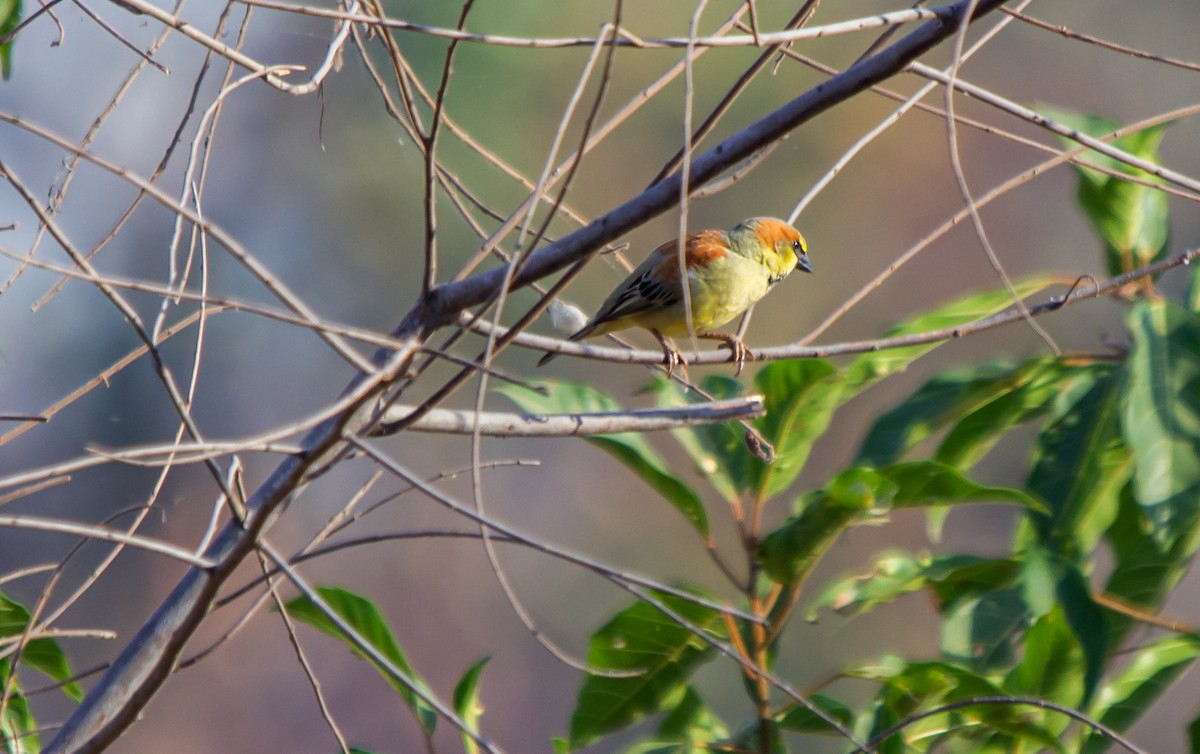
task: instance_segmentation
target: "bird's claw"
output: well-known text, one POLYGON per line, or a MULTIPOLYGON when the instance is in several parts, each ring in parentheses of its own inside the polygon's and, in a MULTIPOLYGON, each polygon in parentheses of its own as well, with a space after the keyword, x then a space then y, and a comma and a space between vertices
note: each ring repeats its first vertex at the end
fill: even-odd
POLYGON ((663 344, 664 358, 664 363, 666 371, 666 376, 668 380, 672 377, 675 368, 681 365, 686 369, 688 363, 686 359, 680 351, 665 343, 663 344))
POLYGON ((747 359, 753 359, 753 353, 741 340, 736 337, 720 333, 709 333, 701 335, 701 337, 720 341, 723 346, 729 348, 731 352, 731 359, 735 364, 735 376, 739 376, 747 359))
POLYGON ((688 364, 686 359, 679 350, 674 347, 673 343, 656 329, 650 330, 657 338, 662 348, 664 356, 664 364, 667 380, 671 378, 676 367, 681 365, 686 368, 688 364))

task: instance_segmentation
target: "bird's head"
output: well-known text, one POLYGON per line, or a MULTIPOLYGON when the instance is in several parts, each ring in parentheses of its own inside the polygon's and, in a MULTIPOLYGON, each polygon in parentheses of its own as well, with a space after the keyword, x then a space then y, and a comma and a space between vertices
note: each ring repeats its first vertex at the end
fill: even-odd
POLYGON ((731 231, 731 235, 748 237, 749 243, 761 257, 762 261, 771 271, 773 280, 779 280, 796 268, 809 273, 814 272, 808 256, 808 247, 805 239, 798 231, 783 221, 775 218, 760 217, 748 219, 731 231))

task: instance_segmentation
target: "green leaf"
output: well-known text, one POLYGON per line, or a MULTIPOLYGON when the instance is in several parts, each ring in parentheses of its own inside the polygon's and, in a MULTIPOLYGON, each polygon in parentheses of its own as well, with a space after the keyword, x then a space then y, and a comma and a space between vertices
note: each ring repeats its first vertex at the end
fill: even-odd
MULTIPOLYGON (((775 362, 764 367, 755 375, 755 389, 763 395, 766 415, 754 421, 754 426, 775 449, 775 463, 765 464, 747 449, 743 430, 738 424, 706 425, 678 430, 674 434, 700 471, 726 499, 732 501, 747 493, 758 499, 770 498, 788 488, 803 469, 815 440, 823 434, 839 401, 841 386, 838 370, 827 362, 816 358, 775 362)), ((718 398, 731 397, 745 392, 740 383, 730 378, 714 376, 702 381, 702 390, 718 398)), ((660 379, 648 387, 658 393, 660 405, 680 405, 694 400, 660 379)))
MULTIPOLYGON (((828 721, 815 713, 808 706, 797 704, 775 718, 781 729, 799 732, 841 735, 841 733, 830 726, 828 721)), ((820 694, 813 694, 806 699, 831 718, 837 721, 846 729, 852 725, 854 715, 851 709, 833 698, 820 694)))
MULTIPOLYGON (((1010 695, 988 678, 965 667, 948 662, 924 662, 902 663, 891 661, 881 666, 851 670, 848 675, 883 680, 883 685, 877 695, 869 738, 874 739, 886 729, 917 712, 930 710, 939 706, 981 697, 998 697, 1010 695)), ((1013 741, 1025 740, 1056 751, 1062 751, 1062 746, 1050 732, 1031 721, 1026 709, 1011 705, 976 704, 962 707, 913 722, 880 743, 878 751, 890 753, 933 750, 939 742, 954 739, 973 741, 998 733, 1013 741)), ((970 751, 986 750, 975 743, 965 747, 970 751)), ((1023 750, 1011 744, 1001 749, 1005 751, 1023 750)))
MULTIPOLYGON (((712 657, 715 651, 709 644, 647 602, 637 602, 621 612, 593 635, 589 644, 588 665, 599 670, 635 671, 634 675, 612 676, 588 674, 581 688, 571 722, 569 740, 572 749, 582 748, 608 734, 634 724, 648 715, 674 708, 686 699, 691 675, 698 666, 712 657)), ((658 595, 664 604, 700 630, 719 635, 723 625, 720 613, 690 601, 668 595, 658 595)))
POLYGON ((807 615, 808 620, 816 621, 818 608, 829 607, 842 615, 853 616, 866 612, 879 605, 889 603, 902 596, 924 589, 929 584, 925 574, 929 560, 928 556, 918 558, 902 552, 886 552, 877 557, 870 572, 866 575, 840 578, 831 583, 811 605, 807 615))
POLYGON ((774 362, 759 370, 755 377, 755 386, 765 397, 766 415, 755 421, 756 426, 775 448, 776 460, 771 464, 758 463, 751 467, 755 471, 750 488, 759 499, 768 499, 787 489, 804 468, 813 444, 827 429, 831 416, 839 404, 842 386, 837 369, 827 362, 819 359, 805 359, 774 362))
POLYGON ((885 508, 895 494, 894 485, 873 470, 855 467, 842 472, 823 489, 804 494, 795 506, 801 513, 790 518, 780 527, 766 536, 759 545, 758 554, 767 574, 779 583, 794 584, 803 579, 828 547, 847 526, 874 510, 882 503, 885 508))
POLYGON ((1086 576, 1075 566, 1068 564, 1063 568, 1057 587, 1057 595, 1067 620, 1068 625, 1083 652, 1084 665, 1082 705, 1090 703, 1104 672, 1109 642, 1109 633, 1106 613, 1094 600, 1086 576))
POLYGON ((1011 585, 1019 570, 1012 560, 991 560, 967 555, 915 556, 900 552, 886 552, 877 557, 870 573, 864 576, 854 576, 837 580, 826 589, 810 608, 808 619, 814 621, 818 607, 830 607, 842 615, 855 616, 910 593, 927 590, 934 594, 940 610, 949 609, 961 600, 979 596, 986 592, 1011 585))
MULTIPOLYGON (((1119 732, 1128 730, 1196 660, 1200 653, 1200 638, 1195 635, 1171 636, 1137 650, 1132 659, 1121 673, 1101 688, 1089 713, 1103 725, 1119 732)), ((1112 741, 1102 734, 1090 733, 1085 735, 1082 754, 1099 754, 1109 748, 1112 741)))
POLYGON ((705 754, 713 750, 712 744, 729 737, 729 731, 719 717, 708 708, 694 688, 689 686, 678 704, 664 717, 652 739, 640 742, 628 750, 627 754, 705 754))
POLYGON ((1129 380, 1122 412, 1122 432, 1134 455, 1134 489, 1137 500, 1156 527, 1155 534, 1164 545, 1179 539, 1195 539, 1200 517, 1200 380, 1200 316, 1160 299, 1139 303, 1129 312, 1128 323, 1134 344, 1129 358, 1129 380))
POLYGON ((957 469, 937 461, 914 461, 894 465, 875 470, 879 475, 895 485, 895 494, 890 507, 907 508, 939 505, 987 502, 1014 504, 1036 511, 1046 511, 1045 505, 1024 491, 1011 488, 981 485, 974 482, 957 469))
MULTIPOLYGON (((57 641, 47 638, 39 638, 27 642, 22 653, 22 665, 36 670, 57 682, 64 682, 72 676, 70 665, 65 653, 57 641)), ((32 617, 26 606, 0 593, 0 638, 21 636, 27 629, 32 617)), ((82 690, 77 683, 69 682, 61 687, 64 694, 77 703, 83 696, 82 690)))
MULTIPOLYGON (((1062 610, 1056 609, 1037 619, 1025 634, 1023 643, 1024 655, 1020 663, 1009 673, 1005 687, 1013 695, 1045 699, 1069 707, 1077 706, 1084 698, 1084 664, 1083 651, 1062 610)), ((1050 719, 1059 732, 1069 724, 1070 720, 1057 715, 1050 719)))
MULTIPOLYGON (((727 502, 739 499, 741 489, 748 487, 748 476, 752 464, 762 463, 756 458, 751 458, 744 444, 744 431, 740 424, 732 423, 724 424, 708 424, 671 430, 673 436, 692 461, 696 469, 727 502)), ((656 395, 658 405, 664 407, 679 407, 708 400, 695 391, 685 391, 676 384, 656 375, 646 389, 656 395)), ((701 383, 703 391, 718 400, 741 396, 745 392, 742 384, 735 379, 718 375, 709 375, 701 383)))
MULTIPOLYGON (((764 750, 763 734, 764 726, 758 719, 751 718, 743 722, 725 745, 727 749, 733 752, 753 752, 758 753, 764 750)), ((767 722, 765 729, 767 738, 765 749, 773 754, 788 754, 788 750, 780 733, 778 724, 772 720, 767 722)))
POLYGON ((1079 699, 1063 702, 1071 705, 1089 703, 1098 686, 1105 668, 1108 650, 1111 646, 1109 613, 1095 601, 1087 578, 1074 561, 1047 549, 1036 543, 1026 545, 1022 576, 1023 592, 1032 615, 1039 620, 1048 616, 1063 615, 1082 658, 1082 673, 1077 673, 1082 690, 1079 699))
MULTIPOLYGON (((423 689, 424 684, 415 674, 377 606, 366 598, 337 587, 320 587, 316 590, 320 597, 339 618, 347 624, 371 646, 423 689)), ((292 618, 342 642, 356 655, 371 663, 406 702, 427 734, 433 734, 437 720, 437 712, 406 685, 381 668, 348 639, 341 630, 308 596, 304 595, 285 603, 286 610, 292 618)))
MULTIPOLYGON (((1112 548, 1114 566, 1104 589, 1105 593, 1123 601, 1132 607, 1154 614, 1186 571, 1191 562, 1195 544, 1185 537, 1164 545, 1156 535, 1155 529, 1146 512, 1134 499, 1132 482, 1127 484, 1120 497, 1118 516, 1105 535, 1112 548)), ((1139 624, 1126 615, 1110 613, 1108 623, 1110 627, 1110 648, 1115 647, 1122 638, 1139 624)))
MULTIPOLYGON (((594 435, 585 438, 588 442, 601 448, 620 461, 682 513, 706 537, 709 532, 707 516, 701 500, 694 490, 670 473, 666 461, 658 454, 641 433, 631 432, 608 435, 594 435)), ((615 400, 587 385, 550 381, 542 384, 549 391, 547 396, 517 385, 505 385, 496 389, 529 413, 557 413, 582 414, 620 412, 622 408, 615 400)))
POLYGON ((981 502, 997 502, 1015 504, 1037 510, 1045 510, 1042 504, 1020 490, 975 484, 956 469, 934 461, 916 461, 875 469, 853 467, 842 472, 824 489, 804 494, 795 505, 800 512, 764 538, 759 547, 759 554, 767 574, 780 583, 793 584, 802 580, 841 531, 869 513, 881 514, 892 508, 909 508, 981 502))
MULTIPOLYGON (((7 754, 36 754, 40 751, 41 743, 37 733, 38 727, 36 720, 29 709, 27 701, 23 695, 14 691, 9 697, 6 706, 0 719, 0 752, 7 754)), ((0 682, 7 678, 9 666, 7 660, 0 660, 0 682)))
MULTIPOLYGON (((0 39, 2 39, 17 29, 22 19, 22 0, 0 0, 0 39)), ((4 80, 8 80, 11 74, 11 56, 13 40, 0 44, 0 75, 4 80)))
MULTIPOLYGON (((453 704, 456 712, 470 730, 478 732, 478 721, 484 710, 478 700, 479 684, 482 672, 491 657, 484 657, 469 668, 456 685, 453 694, 453 704)), ((478 754, 479 749, 475 739, 465 733, 461 733, 466 754, 478 754)))
POLYGON ((946 613, 942 628, 941 649, 946 656, 980 672, 990 671, 1010 666, 1012 662, 1012 643, 1017 633, 1027 625, 1028 611, 1021 590, 1014 588, 1003 588, 983 593, 979 597, 959 600, 946 613))
POLYGON ((1191 264, 1192 270, 1190 279, 1187 287, 1185 304, 1190 311, 1200 314, 1200 265, 1191 264))
POLYGON ((1005 433, 1018 426, 1044 415, 1055 396, 1064 389, 1064 384, 1079 367, 1068 366, 1050 356, 1025 362, 1003 380, 995 384, 993 395, 985 397, 954 426, 940 445, 935 455, 936 460, 961 468, 971 468, 989 452, 1005 433))
POLYGON ((1130 454, 1119 433, 1119 417, 1124 385, 1123 371, 1101 364, 1093 364, 1086 368, 1073 371, 1064 382, 1063 389, 1054 400, 1049 421, 1040 434, 1026 488, 1050 504, 1050 515, 1033 517, 1035 528, 1042 545, 1068 558, 1077 559, 1090 556, 1104 532, 1116 517, 1120 491, 1132 470, 1130 454))
MULTIPOLYGON (((915 317, 888 331, 886 337, 896 337, 964 325, 1000 312, 1012 305, 1012 297, 1003 289, 968 295, 932 311, 915 317)), ((934 342, 898 347, 860 355, 847 367, 845 399, 850 397, 882 378, 904 370, 910 364, 942 343, 934 342)), ((1022 298, 1045 289, 1057 282, 1052 277, 1039 277, 1015 283, 1014 288, 1022 298)))
POLYGON ((880 466, 896 462, 909 450, 939 429, 957 420, 982 402, 988 400, 998 392, 1011 389, 1003 382, 1013 373, 1013 367, 999 364, 986 364, 967 368, 947 371, 934 377, 900 405, 884 414, 872 425, 863 442, 856 463, 860 465, 880 466))
MULTIPOLYGON (((1073 165, 1079 177, 1078 199, 1088 218, 1107 246, 1109 275, 1120 274, 1152 262, 1165 251, 1169 231, 1167 194, 1153 187, 1133 183, 1090 168, 1073 165)), ((1158 147, 1169 124, 1160 124, 1122 137, 1112 142, 1113 146, 1150 162, 1159 163, 1158 147)), ((1100 137, 1117 130, 1120 124, 1100 117, 1080 115, 1061 110, 1048 110, 1049 116, 1086 135, 1100 137)), ((1160 182, 1153 175, 1092 150, 1087 150, 1081 155, 1082 159, 1110 170, 1141 178, 1155 184, 1160 182)), ((1063 138, 1063 142, 1072 147, 1077 146, 1074 141, 1063 138)))

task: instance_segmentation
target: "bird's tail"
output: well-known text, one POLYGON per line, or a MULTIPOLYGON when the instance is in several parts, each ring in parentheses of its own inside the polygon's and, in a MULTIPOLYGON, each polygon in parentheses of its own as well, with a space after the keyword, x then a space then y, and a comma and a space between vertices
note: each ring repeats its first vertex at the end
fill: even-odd
MULTIPOLYGON (((569 337, 567 341, 576 342, 590 335, 595 327, 588 326, 581 329, 569 337)), ((537 363, 538 368, 543 366, 560 354, 557 352, 547 352, 537 363)))

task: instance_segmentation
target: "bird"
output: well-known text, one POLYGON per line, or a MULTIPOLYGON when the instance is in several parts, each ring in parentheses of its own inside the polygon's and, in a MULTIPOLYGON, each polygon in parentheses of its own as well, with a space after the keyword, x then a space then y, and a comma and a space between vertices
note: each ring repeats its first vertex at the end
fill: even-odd
MULTIPOLYGON (((650 330, 662 346, 668 377, 677 365, 687 363, 668 339, 672 336, 685 336, 694 331, 695 337, 718 340, 729 349, 738 375, 751 351, 736 337, 712 331, 739 316, 797 268, 808 273, 813 273, 804 236, 785 221, 769 217, 752 217, 727 230, 703 230, 685 236, 683 246, 689 291, 691 328, 689 332, 678 254, 679 239, 661 244, 614 289, 587 323, 568 338, 572 342, 637 326, 650 330)), ((551 351, 538 360, 541 367, 558 354, 551 351)))

